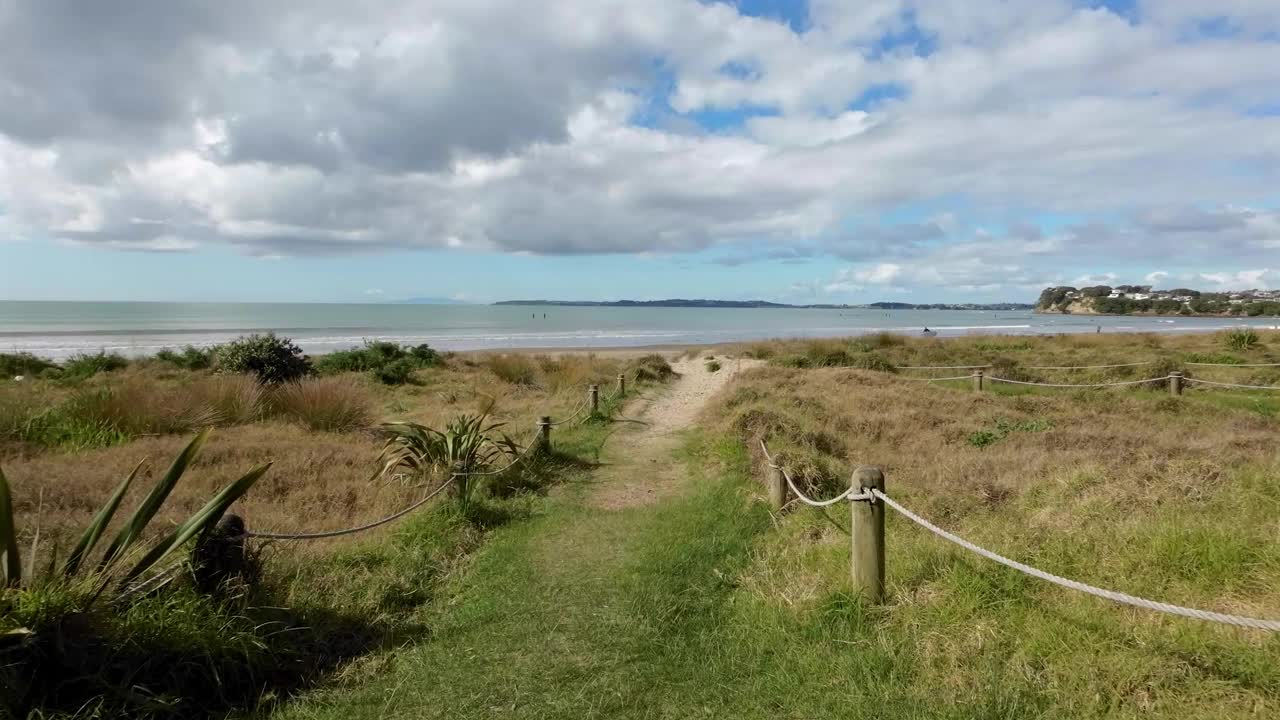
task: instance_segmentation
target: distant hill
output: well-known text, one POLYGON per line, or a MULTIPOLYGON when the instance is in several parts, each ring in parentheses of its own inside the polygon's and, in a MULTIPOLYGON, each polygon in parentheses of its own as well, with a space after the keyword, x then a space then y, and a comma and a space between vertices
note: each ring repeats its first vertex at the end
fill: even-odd
POLYGON ((466 301, 449 298, 427 297, 416 297, 398 301, 398 304, 444 305, 468 305, 472 303, 466 301))
POLYGON ((1280 290, 1263 290, 1257 289, 1226 292, 1209 292, 1186 288, 1154 291, 1151 286, 1123 285, 1114 287, 1100 285, 1084 287, 1060 286, 1047 288, 1042 292, 1036 306, 1036 313, 1095 315, 1155 315, 1271 317, 1280 316, 1280 290))
POLYGON ((743 301, 702 299, 667 299, 643 301, 632 300, 602 301, 524 300, 497 301, 496 305, 530 306, 534 305, 553 306, 616 307, 670 307, 693 308, 783 308, 806 309, 885 309, 976 310, 980 311, 999 310, 1032 310, 1034 305, 1025 303, 963 304, 917 304, 894 302, 880 302, 863 305, 831 304, 789 304, 758 300, 743 301))

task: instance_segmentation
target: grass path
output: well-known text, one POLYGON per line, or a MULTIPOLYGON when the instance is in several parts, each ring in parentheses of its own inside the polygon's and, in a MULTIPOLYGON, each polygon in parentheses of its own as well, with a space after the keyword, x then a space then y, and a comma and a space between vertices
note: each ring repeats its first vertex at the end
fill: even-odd
POLYGON ((824 611, 817 623, 754 607, 734 585, 755 544, 773 525, 767 510, 750 499, 745 479, 732 468, 733 447, 690 442, 689 429, 702 405, 740 368, 732 362, 713 375, 697 360, 677 366, 683 377, 661 395, 631 402, 625 413, 633 418, 606 443, 600 468, 584 483, 571 484, 552 497, 539 517, 499 531, 430 612, 431 636, 395 654, 374 677, 316 693, 276 711, 277 720, 391 718, 548 718, 831 717, 1013 717, 1002 693, 992 693, 990 707, 936 705, 911 688, 898 655, 906 650, 867 640, 871 618, 854 602, 837 603, 824 611))

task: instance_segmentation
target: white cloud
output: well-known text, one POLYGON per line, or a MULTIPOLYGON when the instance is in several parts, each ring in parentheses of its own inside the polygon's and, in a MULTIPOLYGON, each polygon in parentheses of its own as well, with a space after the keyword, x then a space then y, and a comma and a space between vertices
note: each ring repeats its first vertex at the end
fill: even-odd
POLYGON ((1171 275, 1167 272, 1163 271, 1153 271, 1145 276, 1144 280, 1148 284, 1154 287, 1159 286, 1171 275))
POLYGON ((1270 1, 1145 3, 1133 19, 1063 0, 811 2, 809 30, 740 15, 727 2, 574 0, 547 5, 495 0, 381 0, 361 5, 315 0, 287 4, 147 2, 100 8, 64 0, 21 0, 0 13, 0 222, 12 236, 69 240, 115 248, 178 251, 225 243, 262 257, 428 247, 554 254, 683 252, 736 242, 825 252, 855 263, 847 274, 815 286, 843 293, 862 288, 1022 288, 1054 280, 1066 262, 1094 256, 1100 266, 1174 262, 1262 267, 1280 248, 1280 213, 1257 203, 1280 181, 1280 118, 1255 109, 1275 105, 1274 67, 1280 66, 1280 13, 1270 1), (1078 224, 1049 234, 1030 228, 984 234, 966 230, 963 217, 883 224, 886 212, 955 200, 995 218, 1016 207, 1031 221, 1044 212, 1083 218, 1078 224), (708 131, 681 114, 748 108, 760 115, 708 131), (1197 40, 1197 21, 1216 17, 1237 31, 1232 36, 1197 40), (869 89, 895 88, 881 102, 857 103, 869 89))

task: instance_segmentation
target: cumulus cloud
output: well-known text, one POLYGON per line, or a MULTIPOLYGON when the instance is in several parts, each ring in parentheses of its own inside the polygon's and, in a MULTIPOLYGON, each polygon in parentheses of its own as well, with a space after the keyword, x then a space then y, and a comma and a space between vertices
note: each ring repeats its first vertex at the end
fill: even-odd
POLYGON ((413 0, 257 2, 12 0, 0 3, 0 230, 16 237, 179 253, 225 243, 262 258, 430 247, 549 254, 682 252, 728 247, 718 262, 795 261, 824 253, 855 264, 849 273, 821 284, 833 287, 1023 287, 1054 280, 1065 259, 1094 253, 1102 263, 1160 261, 1176 247, 1177 262, 1229 258, 1255 268, 1280 249, 1280 214, 1255 200, 1280 179, 1280 117, 1257 109, 1276 106, 1274 68, 1280 65, 1280 13, 1270 1, 1144 3, 1132 17, 1063 0, 878 0, 861 4, 811 0, 805 28, 741 14, 730 4, 681 0, 520 3, 509 0, 413 0), (1024 215, 986 233, 948 216, 901 220, 895 210, 947 200, 977 214, 1024 215), (1079 219, 1064 229, 1041 230, 1034 222, 1043 213, 1079 219), (1208 18, 1234 32, 1204 34, 1208 18), (727 114, 725 126, 706 122, 703 113, 727 114))

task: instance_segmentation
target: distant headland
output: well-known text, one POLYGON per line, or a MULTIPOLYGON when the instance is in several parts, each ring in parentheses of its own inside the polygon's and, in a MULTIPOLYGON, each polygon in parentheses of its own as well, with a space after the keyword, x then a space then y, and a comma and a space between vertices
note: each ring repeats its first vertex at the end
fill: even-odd
POLYGON ((955 304, 941 303, 919 304, 896 302, 879 302, 858 305, 842 304, 789 304, 758 300, 665 299, 661 300, 576 301, 554 300, 510 300, 493 303, 499 305, 534 306, 631 307, 693 308, 764 308, 787 309, 849 309, 900 310, 954 310, 987 311, 1032 310, 1035 305, 1028 303, 955 304))

